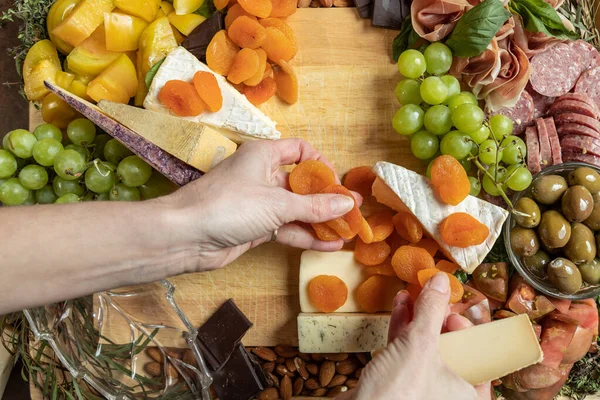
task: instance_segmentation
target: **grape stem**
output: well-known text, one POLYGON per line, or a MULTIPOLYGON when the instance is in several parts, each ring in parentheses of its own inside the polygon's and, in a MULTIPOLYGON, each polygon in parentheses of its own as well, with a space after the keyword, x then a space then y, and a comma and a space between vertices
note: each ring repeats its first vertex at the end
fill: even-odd
POLYGON ((95 159, 92 163, 100 175, 104 177, 108 177, 112 171, 113 173, 114 171, 114 169, 110 166, 105 163, 99 159, 95 159), (101 171, 98 165, 98 164, 102 164, 102 166, 106 168, 109 172, 105 174, 101 171))

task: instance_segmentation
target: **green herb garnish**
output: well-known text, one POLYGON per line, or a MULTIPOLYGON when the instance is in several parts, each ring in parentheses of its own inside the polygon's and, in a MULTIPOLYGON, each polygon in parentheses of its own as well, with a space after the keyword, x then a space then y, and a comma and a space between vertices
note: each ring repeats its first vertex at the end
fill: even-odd
POLYGON ((213 0, 205 0, 198 10, 197 9, 194 13, 202 16, 206 18, 209 18, 217 11, 215 6, 214 5, 213 0))
POLYGON ((512 12, 521 16, 525 29, 531 32, 542 33, 548 36, 553 36, 562 39, 578 40, 580 37, 579 33, 568 30, 564 25, 557 11, 548 3, 543 0, 510 0, 509 7, 512 12))
POLYGON ((413 47, 413 46, 419 38, 418 34, 413 30, 411 19, 409 15, 402 23, 400 32, 396 37, 393 42, 392 49, 392 57, 395 62, 397 62, 399 57, 402 52, 413 47))
POLYGON ((145 77, 145 83, 148 89, 150 87, 155 76, 161 66, 165 60, 166 59, 162 59, 153 66, 152 67, 148 72, 145 77))

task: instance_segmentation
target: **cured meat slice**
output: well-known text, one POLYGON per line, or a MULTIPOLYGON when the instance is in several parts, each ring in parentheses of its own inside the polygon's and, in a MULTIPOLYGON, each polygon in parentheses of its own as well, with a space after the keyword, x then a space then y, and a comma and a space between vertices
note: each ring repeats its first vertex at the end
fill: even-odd
POLYGON ((600 157, 594 155, 588 154, 584 154, 580 152, 573 152, 569 150, 565 151, 563 148, 563 161, 568 162, 572 161, 583 162, 595 165, 600 167, 600 157))
POLYGON ((562 152, 556 127, 554 123, 554 119, 551 117, 549 118, 545 118, 544 120, 549 139, 551 150, 552 165, 557 165, 562 163, 562 152))
POLYGON ((563 113, 575 113, 587 116, 598 120, 598 114, 597 110, 595 106, 591 106, 586 103, 580 101, 572 100, 563 100, 559 99, 552 105, 548 111, 548 114, 554 116, 563 113))
POLYGON ((600 133, 593 129, 583 125, 575 123, 563 123, 557 127, 557 132, 559 136, 578 135, 589 136, 600 140, 600 133))
POLYGON ((556 99, 557 101, 568 100, 572 100, 582 102, 592 107, 598 112, 598 108, 595 103, 593 99, 588 96, 587 94, 581 93, 574 93, 570 92, 556 99))
POLYGON ((587 95, 593 100, 597 108, 600 108, 600 66, 595 66, 582 73, 577 82, 575 86, 575 92, 587 95))
POLYGON ((540 165, 542 169, 551 165, 552 165, 552 154, 549 137, 547 129, 545 122, 542 118, 537 118, 535 122, 538 134, 540 150, 540 165))
POLYGON ((532 88, 530 84, 527 84, 526 90, 532 98, 534 103, 534 110, 533 119, 538 118, 546 115, 547 111, 552 105, 555 101, 556 97, 550 97, 542 95, 538 93, 532 88))
POLYGON ((595 139, 588 136, 570 135, 562 138, 560 142, 562 148, 566 152, 570 152, 575 153, 579 152, 582 154, 591 154, 596 156, 600 156, 600 140, 595 139))
POLYGON ((532 96, 527 91, 523 90, 519 98, 513 107, 505 107, 489 114, 492 115, 501 114, 506 116, 513 121, 513 134, 519 135, 523 133, 527 125, 530 125, 534 117, 534 102, 532 96))
POLYGON ((539 140, 537 130, 535 126, 528 126, 525 131, 525 135, 527 151, 527 164, 528 168, 533 175, 541 171, 540 164, 540 151, 539 140))
POLYGON ((564 113, 558 115, 554 118, 556 126, 560 126, 564 123, 575 123, 586 126, 599 132, 600 132, 600 122, 594 119, 580 114, 572 113, 564 113))
POLYGON ((579 40, 567 43, 581 54, 582 58, 582 65, 585 69, 583 70, 600 65, 600 54, 594 46, 587 42, 583 40, 579 40))
POLYGON ((547 50, 534 56, 531 60, 531 69, 530 82, 534 90, 539 93, 546 96, 555 97, 560 96, 568 92, 574 87, 577 80, 581 74, 587 67, 583 58, 580 50, 576 47, 564 43, 560 43, 547 50))

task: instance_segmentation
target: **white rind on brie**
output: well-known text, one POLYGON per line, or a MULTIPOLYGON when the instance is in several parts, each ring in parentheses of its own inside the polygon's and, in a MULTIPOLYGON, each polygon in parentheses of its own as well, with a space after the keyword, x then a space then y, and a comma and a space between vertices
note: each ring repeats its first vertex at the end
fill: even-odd
POLYGON ((502 226, 508 215, 507 211, 490 203, 470 195, 457 206, 449 205, 439 201, 427 178, 411 170, 386 162, 378 162, 373 169, 378 178, 373 185, 373 194, 379 202, 388 206, 397 211, 408 210, 416 217, 430 236, 437 241, 444 253, 468 273, 472 273, 489 252, 502 231, 502 226), (450 215, 459 212, 468 213, 489 228, 490 233, 485 242, 479 245, 462 248, 447 245, 442 240, 439 228, 441 222, 450 215))
POLYGON ((170 80, 180 80, 191 82, 197 71, 211 72, 216 78, 223 95, 223 107, 217 112, 206 111, 195 117, 181 117, 193 121, 203 123, 215 128, 235 142, 239 142, 251 139, 279 139, 281 135, 276 128, 276 123, 248 101, 246 97, 229 84, 225 78, 215 73, 183 47, 178 47, 169 53, 154 77, 144 102, 144 107, 149 110, 173 115, 169 109, 161 104, 158 95, 163 86, 170 80), (228 134, 227 130, 234 132, 233 134, 228 134))

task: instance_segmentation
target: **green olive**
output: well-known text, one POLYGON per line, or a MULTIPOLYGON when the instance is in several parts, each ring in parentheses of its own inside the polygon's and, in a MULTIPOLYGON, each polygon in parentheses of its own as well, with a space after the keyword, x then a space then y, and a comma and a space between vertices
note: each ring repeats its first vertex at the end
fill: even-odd
POLYGON ((538 226, 540 221, 541 216, 541 212, 539 207, 537 203, 532 199, 527 197, 521 197, 515 205, 515 211, 520 212, 513 215, 517 224, 525 228, 534 228, 538 226), (529 216, 520 215, 519 213, 525 214, 529 216))
POLYGON ((573 171, 569 174, 568 179, 569 186, 580 185, 585 187, 593 194, 600 192, 600 175, 593 169, 589 167, 578 167, 573 171))
POLYGON ((596 258, 580 265, 578 267, 582 276, 583 281, 589 284, 594 285, 600 284, 600 262, 596 258))
POLYGON ((534 255, 521 257, 522 264, 532 273, 542 279, 546 278, 547 274, 546 269, 551 260, 548 254, 542 250, 538 250, 534 255))
POLYGON ((539 249, 539 242, 536 233, 533 229, 525 228, 519 226, 515 226, 511 231, 510 236, 511 245, 514 252, 520 257, 525 256, 530 256, 536 253, 539 249))
POLYGON ((564 248, 564 250, 566 257, 576 264, 592 261, 596 256, 596 244, 593 232, 588 227, 581 223, 573 223, 571 226, 571 236, 568 242, 564 248))
POLYGON ((576 185, 567 189, 564 194, 561 201, 561 209, 565 218, 571 222, 581 222, 588 218, 592 212, 593 208, 593 199, 588 189, 581 185, 576 185))
POLYGON ((592 195, 593 201, 593 208, 591 213, 589 217, 583 221, 586 226, 593 230, 600 230, 600 194, 596 193, 596 194, 592 195))
POLYGON ((560 291, 569 294, 575 293, 581 288, 582 282, 582 277, 580 272, 576 265, 567 259, 559 257, 555 259, 548 265, 547 272, 549 280, 553 283, 554 287, 560 291))
POLYGON ((554 210, 548 210, 542 214, 540 224, 538 228, 538 235, 545 248, 550 249, 554 249, 564 247, 569 241, 571 234, 571 227, 567 220, 558 212, 554 210))
POLYGON ((557 202, 568 188, 566 180, 561 175, 545 175, 547 176, 542 176, 535 179, 532 185, 531 192, 535 200, 539 203, 549 205, 557 202))

